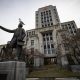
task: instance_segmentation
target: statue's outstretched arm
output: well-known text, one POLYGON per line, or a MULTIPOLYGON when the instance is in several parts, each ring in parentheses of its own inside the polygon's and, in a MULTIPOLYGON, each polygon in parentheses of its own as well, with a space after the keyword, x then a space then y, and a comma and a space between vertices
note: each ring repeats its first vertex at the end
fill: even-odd
POLYGON ((0 29, 1 29, 5 31, 10 33, 14 33, 15 32, 15 28, 14 30, 10 30, 5 28, 1 26, 0 25, 0 29))

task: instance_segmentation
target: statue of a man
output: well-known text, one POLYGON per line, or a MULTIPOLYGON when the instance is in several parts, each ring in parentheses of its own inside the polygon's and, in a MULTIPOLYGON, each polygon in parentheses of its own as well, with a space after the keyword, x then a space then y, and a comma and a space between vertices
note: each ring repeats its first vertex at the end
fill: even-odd
POLYGON ((20 19, 19 23, 18 28, 17 28, 13 30, 7 29, 1 26, 0 25, 0 29, 1 29, 10 33, 14 33, 13 37, 10 42, 10 44, 12 48, 16 48, 17 52, 16 54, 16 58, 17 60, 21 60, 22 56, 21 57, 22 53, 21 55, 22 51, 22 47, 24 42, 23 41, 24 37, 26 36, 25 32, 26 31, 22 28, 24 24, 20 19))

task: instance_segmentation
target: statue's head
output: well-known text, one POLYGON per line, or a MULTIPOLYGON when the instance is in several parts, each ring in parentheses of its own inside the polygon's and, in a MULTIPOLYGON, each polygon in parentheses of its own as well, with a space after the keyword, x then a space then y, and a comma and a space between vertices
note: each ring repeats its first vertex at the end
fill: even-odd
POLYGON ((25 25, 21 20, 19 17, 19 22, 18 27, 23 27, 23 25, 25 25))

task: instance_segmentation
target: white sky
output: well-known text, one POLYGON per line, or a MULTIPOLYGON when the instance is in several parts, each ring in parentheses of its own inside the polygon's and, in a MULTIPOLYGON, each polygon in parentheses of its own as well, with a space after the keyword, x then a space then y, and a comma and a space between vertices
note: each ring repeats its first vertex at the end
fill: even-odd
MULTIPOLYGON (((80 0, 0 0, 0 25, 5 27, 9 29, 13 29, 17 28, 18 22, 19 24, 18 20, 20 17, 25 24, 27 24, 23 27, 26 31, 27 30, 35 28, 35 11, 37 11, 39 7, 40 8, 48 5, 52 5, 57 7, 58 15, 59 13, 59 17, 61 21, 61 22, 65 22, 73 20, 75 21, 78 27, 80 27, 79 25, 80 23, 80 0)), ((9 41, 10 41, 13 35, 13 34, 8 33, 1 30, 0 31, 0 44, 6 44, 8 40, 9 41)))

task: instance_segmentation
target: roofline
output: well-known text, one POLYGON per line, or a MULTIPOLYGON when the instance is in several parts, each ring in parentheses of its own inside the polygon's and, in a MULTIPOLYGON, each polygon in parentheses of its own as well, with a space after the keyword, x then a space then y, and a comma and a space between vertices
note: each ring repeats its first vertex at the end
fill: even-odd
POLYGON ((61 24, 69 23, 72 22, 76 22, 74 20, 70 20, 72 21, 62 22, 61 24))

